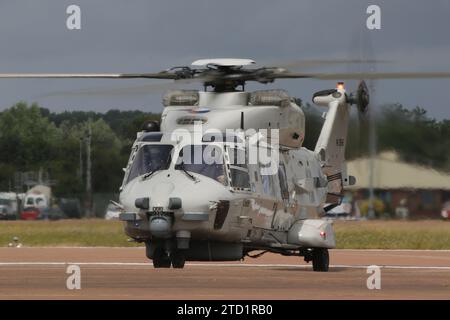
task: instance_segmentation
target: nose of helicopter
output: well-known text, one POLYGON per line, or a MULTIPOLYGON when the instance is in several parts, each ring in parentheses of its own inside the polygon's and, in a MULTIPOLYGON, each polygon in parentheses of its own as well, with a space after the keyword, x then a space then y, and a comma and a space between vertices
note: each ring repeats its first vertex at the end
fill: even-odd
POLYGON ((170 207, 170 196, 175 187, 172 182, 163 182, 159 184, 152 186, 149 199, 149 209, 152 208, 155 214, 150 217, 149 222, 149 229, 152 235, 159 238, 166 238, 170 237, 172 221, 172 217, 168 215, 161 214, 165 211, 165 209, 170 207))
POLYGON ((174 183, 169 181, 170 182, 161 182, 155 185, 152 185, 150 189, 150 208, 157 207, 167 208, 169 204, 169 202, 170 196, 175 188, 175 187, 174 183))
POLYGON ((163 171, 155 173, 150 179, 142 179, 138 178, 124 188, 121 193, 121 202, 124 206, 126 211, 139 213, 140 215, 144 214, 148 220, 148 228, 152 236, 159 238, 170 238, 177 234, 196 229, 201 225, 207 227, 208 223, 213 224, 210 214, 212 213, 212 203, 229 198, 229 191, 227 187, 220 183, 205 176, 197 175, 195 181, 179 170, 177 171, 163 171))

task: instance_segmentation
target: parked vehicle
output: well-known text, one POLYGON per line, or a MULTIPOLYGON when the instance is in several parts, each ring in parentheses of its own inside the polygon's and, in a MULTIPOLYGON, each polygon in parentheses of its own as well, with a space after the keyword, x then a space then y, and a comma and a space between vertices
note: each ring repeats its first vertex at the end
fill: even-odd
POLYGON ((24 203, 23 207, 26 208, 30 207, 34 207, 40 209, 42 209, 50 207, 51 203, 50 204, 51 198, 51 188, 43 185, 37 185, 32 188, 28 190, 25 196, 24 203))
POLYGON ((0 192, 0 220, 13 220, 17 219, 18 209, 18 203, 17 194, 12 192, 0 192))
POLYGON ((59 206, 65 217, 72 219, 77 218, 77 219, 81 218, 82 212, 80 200, 76 198, 60 198, 59 201, 59 206))
POLYGON ((327 212, 326 211, 325 217, 335 219, 342 218, 346 218, 350 217, 351 213, 351 204, 347 203, 343 203, 339 205, 338 205, 332 209, 327 212))
POLYGON ((25 208, 21 211, 20 218, 23 220, 37 220, 40 214, 40 210, 38 208, 32 207, 29 207, 25 208))
POLYGON ((40 209, 40 213, 37 219, 42 220, 59 220, 65 218, 66 218, 66 216, 62 210, 57 206, 52 206, 54 207, 48 207, 41 210, 40 209))
POLYGON ((446 201, 448 202, 444 203, 441 213, 442 218, 448 220, 446 219, 450 219, 450 201, 446 201))

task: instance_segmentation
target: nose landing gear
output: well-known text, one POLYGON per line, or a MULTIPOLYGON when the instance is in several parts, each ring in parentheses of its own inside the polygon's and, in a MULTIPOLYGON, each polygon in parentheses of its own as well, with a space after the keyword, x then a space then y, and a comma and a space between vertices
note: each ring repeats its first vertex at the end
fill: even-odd
POLYGON ((185 262, 186 259, 184 250, 177 249, 177 250, 172 251, 170 257, 173 268, 184 268, 185 262))
POLYGON ((171 260, 170 257, 164 249, 165 248, 156 248, 153 255, 153 264, 154 268, 170 268, 171 264, 171 260))
POLYGON ((174 268, 184 268, 186 257, 185 250, 181 249, 172 248, 168 250, 162 245, 158 245, 154 247, 149 243, 146 244, 147 254, 148 259, 152 259, 154 268, 170 268, 171 266, 174 268))

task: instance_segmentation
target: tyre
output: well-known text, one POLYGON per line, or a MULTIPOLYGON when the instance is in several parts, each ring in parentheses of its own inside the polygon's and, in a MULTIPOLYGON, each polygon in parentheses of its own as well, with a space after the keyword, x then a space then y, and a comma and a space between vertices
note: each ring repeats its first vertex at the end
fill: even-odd
POLYGON ((167 254, 164 249, 160 248, 157 248, 154 253, 153 260, 153 264, 154 268, 170 268, 171 264, 171 260, 169 256, 167 254))
POLYGON ((186 257, 185 259, 185 254, 183 250, 176 250, 171 253, 171 260, 173 268, 184 268, 186 257))
POLYGON ((329 254, 328 249, 324 248, 315 248, 312 253, 312 258, 313 270, 317 272, 327 272, 329 269, 329 254))

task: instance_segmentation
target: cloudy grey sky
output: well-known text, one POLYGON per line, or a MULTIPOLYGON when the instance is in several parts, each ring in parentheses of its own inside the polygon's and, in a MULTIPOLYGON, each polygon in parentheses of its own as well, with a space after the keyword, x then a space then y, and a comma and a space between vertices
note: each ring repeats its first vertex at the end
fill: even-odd
MULTIPOLYGON (((0 72, 149 72, 161 70, 173 65, 185 65, 198 58, 219 57, 252 58, 263 64, 303 59, 372 58, 395 61, 387 65, 376 65, 377 71, 450 71, 450 0, 385 0, 281 0, 277 1, 237 0, 94 0, 0 0, 0 72), (70 31, 66 29, 66 7, 71 4, 78 4, 82 11, 82 31, 70 31), (382 30, 368 31, 365 26, 367 16, 366 9, 369 4, 378 4, 382 11, 382 30)), ((161 111, 161 92, 135 92, 131 94, 76 95, 50 95, 48 94, 89 89, 98 90, 138 86, 155 83, 157 80, 0 80, 0 111, 19 101, 37 102, 53 111, 78 110, 138 109, 157 112, 161 111)), ((448 100, 450 80, 378 80, 375 85, 375 100, 377 104, 396 102, 410 108, 419 105, 427 109, 430 115, 439 119, 450 118, 450 106, 448 100)), ((252 85, 248 89, 277 87, 286 89, 293 95, 309 101, 315 91, 335 86, 333 81, 290 80, 277 82, 268 86, 252 85)), ((355 71, 355 67, 343 66, 339 68, 322 68, 308 71, 355 71)), ((356 86, 352 81, 347 86, 356 86)))

